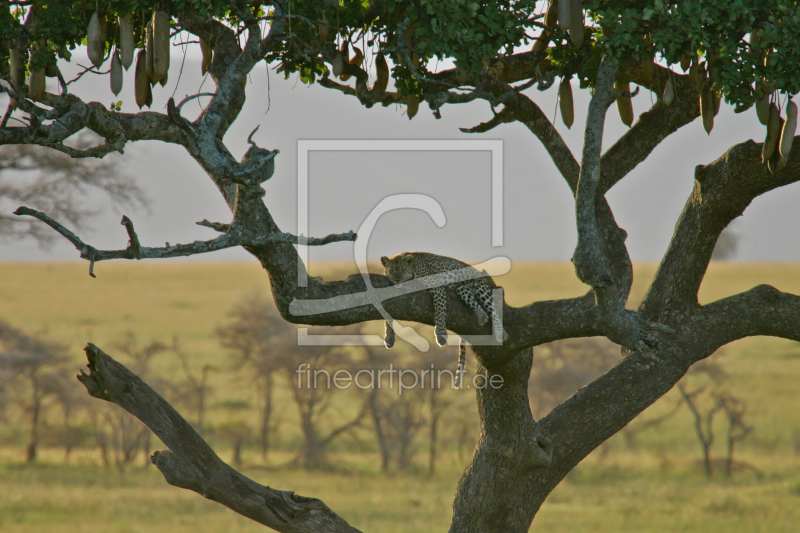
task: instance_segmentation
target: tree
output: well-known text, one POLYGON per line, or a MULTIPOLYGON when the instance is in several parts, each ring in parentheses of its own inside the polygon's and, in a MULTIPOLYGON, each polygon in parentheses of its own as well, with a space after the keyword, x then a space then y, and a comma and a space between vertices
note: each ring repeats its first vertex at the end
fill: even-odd
POLYGON ((261 413, 260 441, 262 457, 266 458, 272 430, 273 398, 276 389, 275 376, 282 380, 290 391, 298 412, 303 445, 294 462, 308 469, 331 468, 326 456, 326 448, 337 438, 359 424, 366 410, 366 406, 353 418, 343 422, 324 434, 321 424, 330 410, 337 387, 336 374, 340 371, 352 374, 353 363, 352 354, 347 350, 329 346, 295 346, 292 341, 298 337, 294 328, 278 318, 273 305, 263 296, 255 295, 239 303, 230 314, 234 321, 216 330, 222 345, 232 351, 236 358, 236 366, 249 369, 263 402, 261 413))
MULTIPOLYGON (((0 128, 0 144, 44 145, 76 157, 100 157, 143 139, 181 145, 212 179, 233 213, 232 223, 202 222, 222 234, 207 242, 152 248, 141 247, 131 220, 123 219, 131 241, 126 250, 108 251, 91 247, 48 215, 22 206, 16 213, 36 217, 70 240, 90 263, 117 258, 156 258, 195 254, 241 245, 266 269, 277 308, 287 322, 337 326, 384 318, 365 291, 390 286, 384 275, 357 275, 335 282, 309 277, 295 247, 357 238, 352 232, 315 238, 285 234, 272 217, 261 184, 272 176, 277 154, 253 143, 238 163, 223 140, 243 106, 248 73, 263 60, 285 73, 357 99, 363 106, 401 104, 412 119, 423 100, 437 117, 445 105, 483 100, 492 107, 493 119, 466 130, 478 134, 509 123, 521 123, 543 144, 574 197, 578 242, 572 259, 577 277, 590 288, 583 297, 502 307, 507 340, 500 346, 475 346, 479 372, 502 378, 503 387, 477 390, 481 431, 475 453, 456 490, 451 531, 526 531, 548 494, 582 459, 673 387, 695 362, 703 360, 725 344, 747 336, 768 335, 800 341, 800 298, 766 285, 701 306, 696 296, 720 233, 754 198, 800 179, 800 151, 790 149, 796 126, 796 105, 788 98, 800 91, 800 40, 796 37, 800 8, 795 0, 650 2, 635 0, 558 1, 471 2, 329 1, 260 4, 238 1, 171 1, 168 13, 151 14, 166 3, 111 0, 95 15, 95 2, 7 2, 1 35, 13 61, 1 73, 12 101, 9 113, 20 120, 0 128), (722 99, 740 112, 753 107, 767 128, 765 142, 744 141, 695 171, 695 184, 651 286, 638 310, 626 309, 633 274, 623 231, 616 222, 605 195, 666 138, 699 118, 709 132, 722 99), (112 24, 119 16, 131 24, 139 55, 139 105, 147 105, 152 85, 164 76, 166 25, 190 47, 199 39, 214 87, 195 119, 182 114, 183 105, 200 94, 167 105, 167 112, 126 113, 66 92, 41 92, 41 79, 85 36, 90 23, 89 50, 97 68, 104 62, 120 72, 111 46, 122 32, 101 33, 102 20, 112 24), (526 395, 533 346, 560 339, 601 335, 622 346, 628 357, 535 422, 526 395), (577 158, 526 88, 552 86, 558 77, 563 122, 573 122, 572 79, 583 89, 591 89, 582 154, 577 158), (614 102, 630 130, 604 152, 601 145, 607 110, 614 102), (655 93, 653 106, 634 123, 629 99, 641 88, 655 93), (85 127, 103 137, 103 143, 81 151, 63 142, 85 127), (318 302, 335 298, 350 305, 336 310, 318 302), (145 46, 145 22, 152 19, 151 42, 145 46)), ((143 419, 172 451, 155 454, 153 460, 171 484, 189 488, 280 531, 353 529, 320 502, 263 487, 230 470, 144 383, 92 345, 88 347, 90 373, 80 377, 92 395, 117 403, 143 419)), ((386 300, 383 305, 393 318, 433 324, 433 306, 428 294, 419 291, 386 300)), ((453 294, 448 295, 448 326, 460 335, 488 334, 453 294)))
MULTIPOLYGON (((20 144, 0 146, 0 203, 9 206, 22 203, 44 211, 77 227, 82 227, 93 211, 86 208, 85 197, 93 191, 104 191, 114 203, 128 207, 139 205, 145 202, 143 193, 129 177, 121 173, 116 159, 97 161, 73 158, 68 155, 33 145, 20 144)), ((53 242, 54 235, 33 221, 11 216, 4 211, 0 215, 0 238, 17 239, 27 236, 34 237, 42 246, 53 242)), ((87 130, 83 130, 67 145, 77 150, 84 150, 97 144, 99 138, 87 130)))
POLYGON ((223 347, 232 351, 236 356, 236 367, 249 367, 252 371, 250 379, 255 382, 262 401, 259 406, 260 414, 259 442, 262 458, 266 459, 270 444, 270 438, 273 431, 273 398, 275 390, 275 375, 281 368, 283 353, 292 347, 289 326, 279 318, 265 296, 256 295, 242 302, 230 312, 233 320, 230 324, 218 328, 217 334, 223 347))
POLYGON ((63 347, 57 344, 25 333, 0 320, 0 370, 9 375, 3 379, 3 395, 5 401, 15 403, 24 413, 28 427, 28 443, 26 447, 26 462, 36 461, 41 430, 52 404, 52 399, 61 396, 60 392, 66 387, 67 376, 63 364, 66 360, 63 347))

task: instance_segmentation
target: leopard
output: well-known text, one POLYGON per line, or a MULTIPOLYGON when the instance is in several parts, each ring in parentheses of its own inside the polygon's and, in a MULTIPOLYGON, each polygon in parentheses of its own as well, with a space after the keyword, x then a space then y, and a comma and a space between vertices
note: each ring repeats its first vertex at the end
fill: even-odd
MULTIPOLYGON (((380 258, 387 277, 391 283, 396 284, 419 278, 433 297, 435 333, 437 345, 444 346, 447 342, 446 313, 446 297, 445 286, 452 287, 463 302, 473 310, 480 325, 485 325, 491 317, 495 339, 501 343, 507 339, 502 322, 495 308, 492 292, 495 286, 484 270, 480 272, 481 277, 475 278, 477 269, 457 259, 424 252, 405 252, 390 258, 384 256, 380 258)), ((466 350, 462 339, 459 348, 459 360, 455 388, 459 387, 464 368, 466 350)), ((384 345, 390 349, 395 343, 395 333, 389 321, 385 325, 384 345)))

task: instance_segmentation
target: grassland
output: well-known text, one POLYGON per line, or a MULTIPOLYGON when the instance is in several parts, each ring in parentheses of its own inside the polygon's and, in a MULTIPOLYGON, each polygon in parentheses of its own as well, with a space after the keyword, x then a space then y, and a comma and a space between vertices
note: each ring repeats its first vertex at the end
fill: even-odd
MULTIPOLYGON (((748 403, 747 419, 755 433, 738 447, 737 460, 754 468, 736 471, 731 479, 706 479, 699 465, 699 447, 686 409, 656 428, 641 433, 638 446, 632 450, 617 436, 588 458, 553 492, 534 522, 532 531, 687 532, 796 532, 800 523, 800 456, 797 449, 800 430, 800 344, 776 339, 752 338, 729 345, 711 358, 727 371, 726 387, 748 403)), ((88 340, 108 350, 130 330, 142 341, 178 339, 196 367, 227 360, 213 333, 237 302, 255 292, 268 292, 267 277, 257 264, 169 263, 101 264, 96 267, 97 280, 88 277, 86 263, 0 265, 0 318, 28 332, 40 332, 66 345, 78 368, 83 364, 81 348, 88 340)), ((36 465, 22 464, 23 452, 17 440, 0 440, 0 532, 161 532, 260 531, 264 528, 192 493, 168 486, 155 469, 136 466, 123 473, 101 467, 95 449, 77 450, 65 464, 60 450, 45 450, 36 465)), ((435 476, 422 475, 424 457, 418 457, 418 468, 410 473, 380 474, 377 454, 371 448, 355 449, 349 443, 336 448, 333 455, 338 471, 309 473, 279 466, 290 460, 294 429, 290 423, 281 426, 287 435, 265 465, 253 449, 245 450, 244 473, 265 484, 320 498, 361 530, 373 532, 443 531, 448 527, 453 491, 466 461, 449 445, 435 476)), ((712 264, 699 296, 704 303, 765 283, 800 294, 800 265, 712 264)), ((509 275, 499 280, 510 304, 580 295, 584 290, 567 264, 516 264, 509 275)), ((247 396, 241 381, 222 374, 213 376, 215 401, 247 396)), ((638 264, 630 304, 634 307, 644 294, 656 267, 638 264)), ((669 410, 678 398, 672 392, 640 417, 645 421, 669 410)), ((157 363, 160 376, 180 378, 179 362, 167 359, 157 363)), ((319 274, 340 279, 351 272, 345 265, 329 265, 319 274)), ((230 412, 216 408, 209 416, 220 420, 230 412)), ((10 435, 1 427, 14 419, 0 420, 0 435, 10 435)), ((715 457, 723 455, 722 445, 714 447, 715 457)), ((222 442, 221 456, 230 453, 222 442)), ((725 428, 716 427, 720 440, 725 428)))

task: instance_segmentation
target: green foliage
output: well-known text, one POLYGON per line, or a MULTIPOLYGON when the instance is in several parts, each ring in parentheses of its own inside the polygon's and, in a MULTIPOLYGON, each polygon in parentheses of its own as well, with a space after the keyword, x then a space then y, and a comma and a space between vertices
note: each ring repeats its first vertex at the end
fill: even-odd
POLYGON ((673 67, 688 58, 705 60, 714 91, 723 93, 727 101, 742 109, 751 106, 755 97, 754 85, 759 78, 774 81, 778 91, 794 95, 800 88, 800 41, 797 30, 800 19, 800 5, 794 0, 765 1, 761 0, 694 0, 674 2, 654 1, 614 1, 593 1, 589 6, 592 19, 600 29, 596 33, 598 45, 623 61, 663 61, 673 67), (755 50, 750 44, 754 28, 759 32, 760 46, 755 50), (764 59, 768 51, 766 65, 764 59))
MULTIPOLYGON (((583 2, 586 18, 586 37, 580 49, 571 45, 565 32, 557 31, 544 58, 559 75, 577 77, 583 87, 591 86, 600 57, 610 53, 625 66, 654 62, 674 68, 688 59, 705 63, 713 89, 742 111, 760 97, 755 84, 761 81, 790 96, 800 91, 800 40, 797 29, 800 24, 800 3, 796 0, 590 0, 583 2), (758 45, 753 44, 753 30, 758 31, 758 45)), ((426 87, 426 66, 431 59, 452 59, 474 84, 489 72, 490 60, 526 50, 542 29, 537 25, 548 6, 548 1, 523 0, 490 2, 477 0, 388 0, 380 2, 341 0, 337 3, 299 0, 285 4, 289 16, 281 42, 265 58, 287 76, 297 72, 302 82, 311 84, 326 74, 343 41, 364 51, 368 63, 379 50, 392 60, 395 85, 403 96, 441 88, 426 87)), ((93 0, 44 0, 32 6, 14 5, 0 16, 0 37, 6 49, 15 41, 33 51, 33 67, 38 68, 53 63, 56 57, 70 59, 70 50, 85 40, 88 22, 97 5, 93 0), (34 19, 28 22, 30 9, 34 11, 34 19)), ((120 14, 133 13, 137 45, 142 46, 145 25, 159 2, 140 0, 110 0, 102 5, 108 26, 107 48, 118 40, 115 21, 120 14)), ((240 15, 227 0, 172 0, 167 7, 178 30, 182 14, 202 13, 234 27, 241 27, 240 15)), ((268 23, 273 8, 271 4, 248 5, 253 15, 268 23)))

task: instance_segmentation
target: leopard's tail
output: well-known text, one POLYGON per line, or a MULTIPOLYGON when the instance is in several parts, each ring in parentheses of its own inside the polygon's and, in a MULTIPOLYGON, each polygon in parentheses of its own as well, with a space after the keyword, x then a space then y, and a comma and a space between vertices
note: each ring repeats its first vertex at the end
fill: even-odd
POLYGON ((459 344, 458 361, 454 388, 459 389, 462 383, 462 378, 465 371, 466 347, 466 342, 462 337, 459 344))

